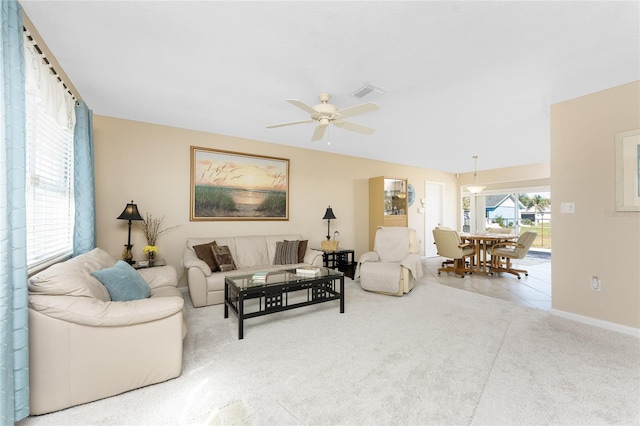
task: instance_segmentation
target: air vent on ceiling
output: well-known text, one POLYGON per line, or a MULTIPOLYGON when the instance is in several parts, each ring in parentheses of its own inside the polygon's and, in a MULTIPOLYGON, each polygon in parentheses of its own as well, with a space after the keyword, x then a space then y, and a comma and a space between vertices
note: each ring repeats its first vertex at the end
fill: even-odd
POLYGON ((357 97, 363 100, 370 101, 376 99, 385 93, 386 93, 386 90, 382 88, 371 83, 367 82, 360 88, 353 93, 352 92, 352 96, 357 97))

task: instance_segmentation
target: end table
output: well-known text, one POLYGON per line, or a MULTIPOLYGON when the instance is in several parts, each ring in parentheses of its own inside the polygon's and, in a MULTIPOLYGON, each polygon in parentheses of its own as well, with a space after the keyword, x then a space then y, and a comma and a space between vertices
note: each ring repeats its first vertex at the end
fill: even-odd
POLYGON ((354 250, 346 249, 341 250, 331 251, 323 251, 323 266, 333 269, 336 269, 342 272, 351 279, 354 279, 355 274, 356 264, 354 257, 354 250))
POLYGON ((151 261, 144 260, 142 261, 137 261, 132 264, 133 269, 142 269, 156 267, 162 266, 166 266, 166 263, 164 259, 155 259, 151 261))

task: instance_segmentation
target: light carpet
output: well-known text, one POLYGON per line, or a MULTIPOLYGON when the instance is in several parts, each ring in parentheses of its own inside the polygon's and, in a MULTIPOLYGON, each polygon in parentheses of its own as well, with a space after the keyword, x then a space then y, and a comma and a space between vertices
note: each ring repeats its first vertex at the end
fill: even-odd
POLYGON ((582 424, 640 424, 640 342, 637 338, 577 323, 542 311, 440 285, 431 277, 421 279, 411 293, 400 298, 364 292, 356 281, 346 280, 346 312, 340 315, 337 301, 246 320, 244 340, 237 340, 237 321, 233 314, 225 321, 221 305, 193 309, 187 298, 189 331, 185 341, 183 374, 179 378, 59 412, 26 419, 19 426, 54 425, 159 425, 163 424, 332 425, 385 425, 582 424))

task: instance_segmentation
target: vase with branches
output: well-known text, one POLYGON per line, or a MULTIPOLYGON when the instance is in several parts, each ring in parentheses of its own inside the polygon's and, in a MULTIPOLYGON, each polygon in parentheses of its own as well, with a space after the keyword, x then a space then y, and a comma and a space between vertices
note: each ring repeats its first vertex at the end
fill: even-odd
POLYGON ((145 236, 148 244, 143 248, 143 252, 147 257, 149 261, 154 259, 158 252, 157 242, 158 238, 161 234, 174 229, 178 227, 178 225, 166 228, 161 228, 165 217, 155 218, 151 215, 147 213, 142 221, 136 223, 136 226, 141 229, 145 236))

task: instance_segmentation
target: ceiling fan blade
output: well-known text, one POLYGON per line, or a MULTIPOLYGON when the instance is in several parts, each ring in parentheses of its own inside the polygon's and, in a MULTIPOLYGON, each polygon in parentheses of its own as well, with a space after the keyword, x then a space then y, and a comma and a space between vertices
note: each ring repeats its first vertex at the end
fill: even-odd
POLYGON ((312 123, 316 121, 315 120, 309 119, 307 120, 303 120, 291 122, 281 123, 279 124, 267 125, 266 128, 274 128, 292 125, 312 123))
POLYGON ((347 130, 354 131, 363 134, 367 135, 372 134, 375 130, 371 128, 350 122, 344 121, 334 121, 333 124, 337 127, 347 130))
POLYGON ((317 141, 322 139, 326 130, 328 126, 327 124, 319 124, 316 128, 313 134, 311 141, 317 141))
POLYGON ((301 101, 294 99, 287 99, 286 101, 299 108, 309 113, 310 114, 316 114, 317 112, 316 110, 301 101))
POLYGON ((337 113, 341 118, 345 118, 370 112, 379 110, 378 105, 372 102, 365 103, 342 109, 337 111, 337 113))

